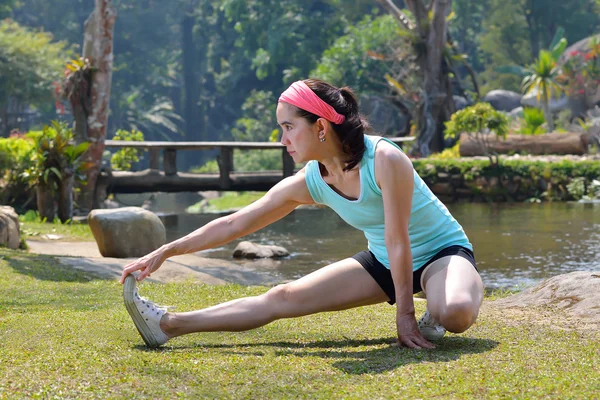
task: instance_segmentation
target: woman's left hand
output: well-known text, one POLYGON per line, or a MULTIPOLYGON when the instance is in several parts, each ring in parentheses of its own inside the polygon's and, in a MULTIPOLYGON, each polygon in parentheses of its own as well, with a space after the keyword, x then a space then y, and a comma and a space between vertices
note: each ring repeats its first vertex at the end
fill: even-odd
POLYGON ((412 313, 397 315, 396 321, 398 337, 398 345, 416 349, 434 349, 435 345, 423 338, 420 331, 419 331, 414 312, 412 313))

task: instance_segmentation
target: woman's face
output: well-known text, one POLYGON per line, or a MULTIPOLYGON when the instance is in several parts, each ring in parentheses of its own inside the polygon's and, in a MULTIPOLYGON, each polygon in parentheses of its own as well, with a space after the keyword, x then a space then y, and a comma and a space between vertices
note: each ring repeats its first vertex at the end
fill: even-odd
POLYGON ((316 124, 312 124, 304 118, 297 115, 297 108, 287 103, 279 102, 277 108, 276 113, 277 121, 282 130, 281 143, 286 146, 288 152, 296 163, 300 163, 315 159, 315 150, 318 143, 318 134, 316 124))

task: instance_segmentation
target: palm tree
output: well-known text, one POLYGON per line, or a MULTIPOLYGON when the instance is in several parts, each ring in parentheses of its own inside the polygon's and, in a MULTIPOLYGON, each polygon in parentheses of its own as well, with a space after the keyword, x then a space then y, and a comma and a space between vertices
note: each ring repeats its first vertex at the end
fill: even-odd
POLYGON ((550 100, 554 94, 558 95, 563 89, 557 81, 560 72, 557 64, 555 55, 551 51, 541 50, 538 58, 530 67, 525 69, 527 76, 523 79, 522 86, 522 90, 524 95, 537 90, 537 99, 541 101, 544 114, 548 127, 548 131, 551 132, 555 129, 552 116, 549 105, 550 100))

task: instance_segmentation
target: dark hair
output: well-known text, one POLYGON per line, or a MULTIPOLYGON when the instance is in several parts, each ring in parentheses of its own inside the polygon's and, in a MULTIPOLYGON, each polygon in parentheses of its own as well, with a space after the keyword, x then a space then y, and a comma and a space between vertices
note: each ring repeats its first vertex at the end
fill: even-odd
MULTIPOLYGON (((346 161, 347 165, 344 167, 344 171, 352 170, 361 160, 365 151, 364 137, 365 131, 371 130, 367 121, 359 112, 358 100, 350 88, 346 87, 338 88, 326 82, 316 79, 307 79, 303 81, 319 98, 334 108, 337 112, 345 117, 345 121, 340 124, 331 123, 334 131, 342 143, 343 150, 349 157, 346 161)), ((298 109, 298 115, 304 118, 314 124, 320 117, 302 109, 298 109)))

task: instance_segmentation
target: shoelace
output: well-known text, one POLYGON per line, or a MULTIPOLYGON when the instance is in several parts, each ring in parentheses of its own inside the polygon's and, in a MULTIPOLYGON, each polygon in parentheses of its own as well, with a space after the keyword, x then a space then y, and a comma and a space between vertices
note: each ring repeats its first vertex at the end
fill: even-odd
POLYGON ((136 290, 135 295, 135 297, 139 299, 144 304, 148 306, 154 311, 158 310, 161 311, 166 312, 169 310, 175 308, 172 306, 161 306, 146 298, 139 296, 139 294, 136 290))
POLYGON ((432 318, 431 314, 427 311, 419 322, 419 327, 430 327, 438 329, 443 328, 443 327, 432 318))

